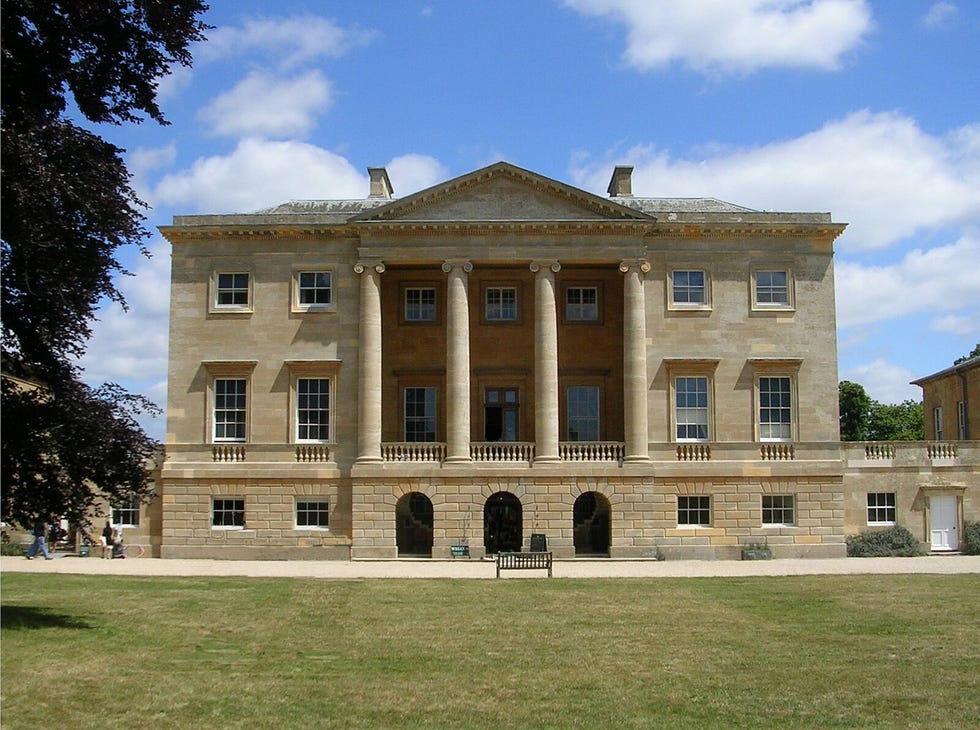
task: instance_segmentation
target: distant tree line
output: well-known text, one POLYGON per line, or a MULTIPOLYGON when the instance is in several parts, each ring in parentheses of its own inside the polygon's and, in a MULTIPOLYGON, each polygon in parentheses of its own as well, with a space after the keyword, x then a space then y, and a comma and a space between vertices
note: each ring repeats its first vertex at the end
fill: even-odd
MULTIPOLYGON (((913 441, 924 440, 924 419, 922 403, 910 399, 898 404, 883 404, 871 398, 860 384, 845 380, 839 383, 840 433, 842 441, 913 441)), ((954 365, 980 356, 980 342, 970 353, 956 359, 954 365)))

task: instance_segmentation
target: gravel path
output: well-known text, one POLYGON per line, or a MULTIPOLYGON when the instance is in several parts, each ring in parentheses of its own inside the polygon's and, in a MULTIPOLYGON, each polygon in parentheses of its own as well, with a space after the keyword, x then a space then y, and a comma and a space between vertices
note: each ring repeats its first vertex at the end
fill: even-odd
MULTIPOLYGON (((378 578, 419 578, 492 579, 496 576, 494 562, 489 560, 438 560, 416 559, 336 561, 233 561, 194 559, 156 559, 150 558, 114 560, 58 554, 53 560, 0 557, 0 573, 20 572, 99 575, 157 576, 225 576, 314 578, 343 580, 378 578)), ((553 571, 555 578, 645 578, 769 576, 839 574, 980 574, 980 556, 935 555, 918 558, 861 558, 743 561, 670 561, 587 559, 555 561, 553 571)), ((503 574, 506 579, 545 576, 544 570, 510 571, 503 574)))

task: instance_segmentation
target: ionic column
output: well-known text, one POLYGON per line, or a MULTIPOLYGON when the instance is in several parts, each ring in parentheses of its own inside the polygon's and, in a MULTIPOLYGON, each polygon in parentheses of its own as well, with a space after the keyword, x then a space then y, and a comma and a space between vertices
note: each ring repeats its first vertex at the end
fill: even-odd
POLYGON ((648 431, 646 335, 646 319, 643 275, 652 268, 647 261, 623 261, 618 268, 625 274, 624 289, 624 404, 625 462, 649 462, 648 431))
POLYGON ((557 321, 555 285, 555 275, 560 269, 559 262, 533 263, 529 266, 535 276, 535 462, 560 462, 559 447, 559 407, 557 321))
POLYGON ((470 462, 471 458, 470 449, 470 416, 471 412, 469 319, 468 296, 468 274, 474 266, 468 261, 445 261, 441 269, 448 274, 447 295, 447 462, 452 463, 470 462))
POLYGON ((358 390, 358 463, 372 463, 381 462, 382 412, 382 341, 380 276, 385 270, 384 263, 357 263, 353 270, 361 276, 360 292, 358 390))

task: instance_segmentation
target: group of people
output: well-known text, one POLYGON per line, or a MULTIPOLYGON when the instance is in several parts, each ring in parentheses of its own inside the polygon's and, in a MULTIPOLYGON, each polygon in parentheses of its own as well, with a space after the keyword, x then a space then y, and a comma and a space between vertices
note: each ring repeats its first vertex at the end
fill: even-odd
POLYGON ((107 520, 103 529, 100 539, 103 559, 112 558, 124 558, 125 556, 123 547, 122 530, 121 526, 112 526, 110 521, 107 520))
MULTIPOLYGON (((118 525, 114 526, 107 520, 100 536, 100 542, 102 549, 102 559, 125 558, 122 535, 122 528, 118 525)), ((28 560, 32 559, 40 553, 46 561, 53 559, 49 552, 46 540, 51 527, 46 519, 41 519, 36 522, 33 531, 34 541, 25 556, 28 560)))

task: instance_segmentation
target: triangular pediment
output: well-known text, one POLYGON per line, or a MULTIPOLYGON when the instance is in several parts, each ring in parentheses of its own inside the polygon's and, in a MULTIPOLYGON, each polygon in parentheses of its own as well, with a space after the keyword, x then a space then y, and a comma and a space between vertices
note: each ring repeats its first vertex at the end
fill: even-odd
POLYGON ((358 222, 482 222, 563 221, 654 220, 651 216, 587 192, 504 162, 499 162, 481 169, 453 179, 364 213, 351 220, 358 222))

